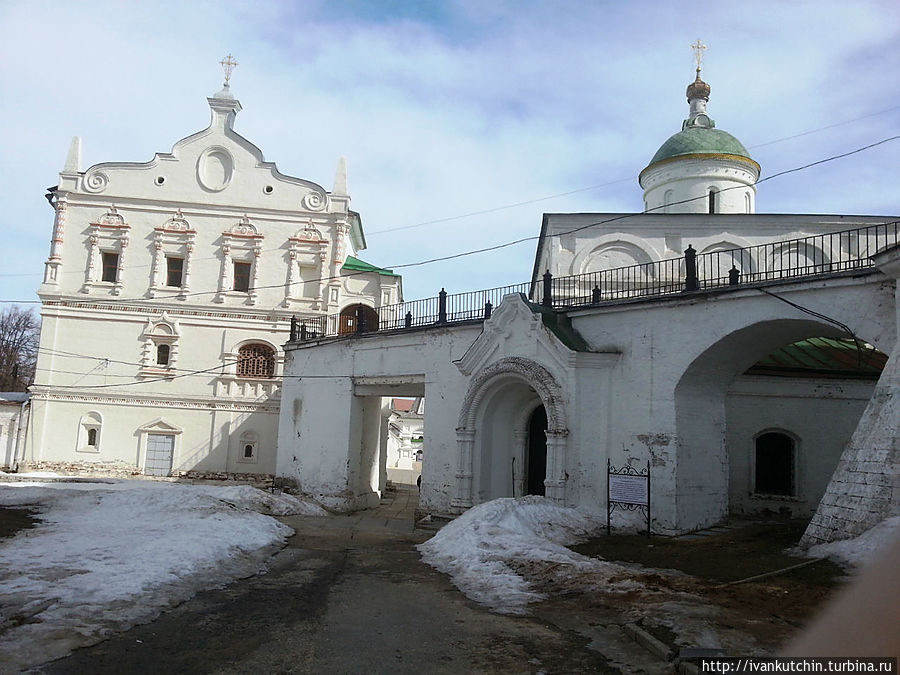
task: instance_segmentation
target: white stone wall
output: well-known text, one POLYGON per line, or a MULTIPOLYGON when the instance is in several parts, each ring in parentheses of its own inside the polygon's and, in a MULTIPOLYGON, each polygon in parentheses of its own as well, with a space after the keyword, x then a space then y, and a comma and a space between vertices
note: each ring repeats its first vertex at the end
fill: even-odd
MULTIPOLYGON (((372 336, 289 349, 286 371, 307 374, 302 380, 287 380, 283 394, 286 403, 279 433, 280 457, 277 474, 296 480, 303 490, 338 508, 357 508, 368 503, 377 490, 354 476, 373 476, 374 454, 364 452, 365 399, 374 395, 425 395, 429 403, 424 420, 428 455, 423 467, 422 509, 439 512, 458 511, 477 501, 512 495, 516 479, 511 460, 522 456, 519 435, 531 409, 540 401, 548 408, 547 495, 563 503, 603 513, 606 505, 606 461, 640 467, 651 461, 654 532, 674 533, 710 525, 725 517, 736 492, 746 487, 746 466, 734 465, 733 439, 764 426, 780 423, 762 419, 779 405, 804 420, 806 412, 830 414, 832 427, 823 426, 822 434, 853 431, 865 393, 851 387, 830 401, 813 401, 810 408, 779 383, 769 408, 749 407, 741 373, 775 349, 803 338, 838 334, 833 325, 802 317, 795 308, 750 288, 731 293, 571 311, 572 323, 594 352, 573 351, 552 334, 536 313, 508 297, 484 326, 462 326, 372 336), (728 391, 744 392, 730 401, 728 391)), ((890 350, 896 338, 894 318, 882 310, 893 301, 893 285, 874 273, 868 277, 800 283, 778 289, 793 301, 828 313, 883 350, 890 350)), ((824 476, 807 471, 804 488, 811 495, 824 476)), ((799 434, 805 436, 816 418, 811 417, 799 434)))

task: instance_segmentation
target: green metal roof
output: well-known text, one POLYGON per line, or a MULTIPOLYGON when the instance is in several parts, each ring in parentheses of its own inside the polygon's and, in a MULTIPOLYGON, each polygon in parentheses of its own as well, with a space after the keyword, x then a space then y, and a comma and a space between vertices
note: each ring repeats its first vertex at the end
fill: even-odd
POLYGON ((740 141, 730 134, 719 129, 697 126, 699 127, 688 127, 670 137, 659 149, 650 161, 649 166, 661 161, 681 156, 700 154, 731 155, 745 158, 753 161, 747 150, 740 141))
POLYGON ((833 377, 863 379, 877 379, 885 366, 888 355, 863 342, 857 342, 851 339, 822 338, 812 338, 787 345, 769 355, 752 366, 745 374, 791 377, 833 377))
POLYGON ((342 267, 342 271, 361 272, 371 272, 386 276, 399 276, 391 270, 377 267, 352 256, 348 256, 345 261, 342 267))

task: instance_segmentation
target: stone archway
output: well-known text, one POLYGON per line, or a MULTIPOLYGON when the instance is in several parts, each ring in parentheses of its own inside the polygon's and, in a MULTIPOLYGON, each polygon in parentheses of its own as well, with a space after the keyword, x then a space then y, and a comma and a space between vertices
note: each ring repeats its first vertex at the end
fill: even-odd
POLYGON ((556 377, 540 363, 521 357, 508 357, 498 361, 476 374, 470 383, 459 414, 457 430, 458 465, 456 477, 456 491, 452 503, 454 510, 463 511, 475 503, 502 496, 522 495, 524 489, 525 473, 525 457, 530 416, 538 407, 543 406, 546 412, 546 476, 544 483, 546 496, 561 503, 565 501, 565 459, 568 430, 564 391, 556 377))
MULTIPOLYGON (((756 510, 787 510, 796 515, 804 515, 814 508, 827 477, 833 470, 844 444, 855 428, 875 381, 867 385, 860 378, 843 380, 836 373, 823 380, 805 373, 797 366, 776 373, 773 366, 764 367, 781 348, 794 347, 812 338, 846 338, 846 333, 820 320, 783 318, 756 322, 722 337, 694 359, 681 376, 674 391, 678 447, 678 467, 675 479, 676 508, 674 522, 678 530, 689 530, 715 523, 733 512, 752 512, 756 510), (756 437, 772 429, 793 436, 793 448, 786 467, 788 487, 778 487, 784 494, 756 485, 756 437)), ((824 358, 824 354, 803 354, 798 355, 798 364, 813 357, 824 358)))

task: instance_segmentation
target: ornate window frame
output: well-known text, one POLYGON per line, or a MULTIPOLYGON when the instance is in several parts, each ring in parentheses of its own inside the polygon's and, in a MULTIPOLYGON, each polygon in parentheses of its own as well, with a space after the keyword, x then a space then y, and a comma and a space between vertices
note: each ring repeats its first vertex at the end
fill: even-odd
POLYGON ((128 246, 130 234, 130 227, 114 205, 111 205, 105 214, 88 226, 88 252, 84 283, 80 292, 88 294, 100 290, 105 290, 114 295, 120 295, 123 287, 123 275, 125 255, 128 246), (112 253, 118 256, 115 282, 103 281, 102 253, 112 253))
POLYGON ((239 436, 238 445, 237 463, 245 463, 254 464, 258 463, 259 453, 259 435, 253 430, 246 430, 239 436), (248 457, 248 447, 250 453, 248 457))
POLYGON ((149 297, 154 298, 161 297, 166 298, 173 297, 179 300, 186 300, 190 289, 191 269, 196 232, 184 217, 179 208, 174 215, 162 225, 153 229, 153 267, 149 297), (167 285, 167 261, 168 257, 181 257, 183 262, 181 285, 177 287, 167 285))
POLYGON ((325 271, 327 263, 328 241, 313 224, 311 219, 306 225, 288 240, 288 268, 285 289, 285 297, 281 306, 289 307, 298 302, 303 301, 317 303, 322 302, 327 282, 325 271), (318 281, 304 282, 302 268, 313 269, 313 277, 318 281), (304 294, 305 283, 316 283, 316 290, 314 295, 304 294))
POLYGON ((101 413, 93 410, 82 415, 79 420, 76 444, 76 452, 83 453, 92 453, 99 454, 101 449, 103 419, 101 413), (93 434, 93 443, 89 442, 93 434))
POLYGON ((177 321, 164 312, 160 317, 148 319, 147 323, 141 336, 142 342, 142 353, 140 377, 149 377, 172 376, 176 373, 179 350, 180 329, 177 321), (157 363, 158 347, 161 345, 167 345, 169 349, 169 356, 167 364, 163 365, 157 363))
POLYGON ((222 260, 220 271, 217 294, 212 300, 217 303, 224 303, 228 298, 243 299, 247 305, 255 305, 258 297, 259 262, 262 251, 262 244, 264 237, 245 214, 240 221, 222 234, 221 254, 222 260), (233 262, 246 262, 251 264, 249 292, 233 291, 233 262))

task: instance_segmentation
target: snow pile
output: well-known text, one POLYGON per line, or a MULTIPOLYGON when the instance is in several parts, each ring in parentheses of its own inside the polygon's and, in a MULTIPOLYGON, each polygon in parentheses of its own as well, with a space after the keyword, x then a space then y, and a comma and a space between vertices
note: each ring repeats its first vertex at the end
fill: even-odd
POLYGON ((812 557, 827 557, 839 563, 856 567, 864 565, 873 559, 877 553, 887 548, 900 534, 900 516, 894 516, 883 521, 854 539, 844 540, 815 545, 809 548, 806 554, 812 557))
POLYGON ((501 498, 475 506, 444 527, 430 540, 417 546, 425 562, 450 576, 457 587, 471 599, 499 612, 517 614, 524 613, 527 603, 545 598, 525 577, 533 578, 552 569, 553 576, 605 572, 605 579, 623 568, 578 554, 564 547, 584 539, 596 529, 596 523, 579 511, 559 506, 544 497, 528 496, 519 498, 501 498))
POLYGON ((313 515, 324 510, 288 495, 274 495, 249 487, 192 486, 145 481, 122 481, 105 484, 89 483, 11 484, 0 487, 0 505, 36 508, 42 523, 0 543, 0 672, 29 666, 60 657, 76 647, 94 643, 112 633, 152 619, 161 612, 200 591, 264 570, 264 561, 294 532, 290 527, 263 513, 313 515))

